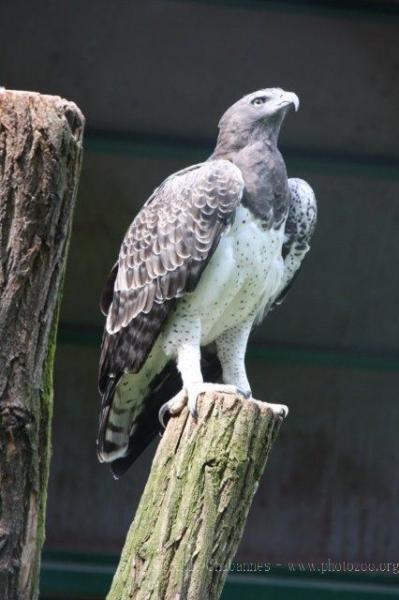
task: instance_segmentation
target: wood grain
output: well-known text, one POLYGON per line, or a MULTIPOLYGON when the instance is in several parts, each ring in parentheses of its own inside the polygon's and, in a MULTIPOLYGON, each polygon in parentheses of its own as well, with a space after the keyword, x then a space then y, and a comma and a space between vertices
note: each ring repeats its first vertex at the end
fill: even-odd
POLYGON ((41 547, 44 537, 44 521, 50 447, 50 427, 52 411, 52 374, 59 303, 81 162, 84 119, 77 106, 58 97, 29 92, 2 91, 0 95, 0 587, 2 600, 31 600, 37 597, 41 547))
POLYGON ((185 408, 179 416, 170 419, 154 458, 151 473, 126 540, 119 565, 107 600, 207 600, 216 600, 220 596, 228 570, 242 536, 249 510, 272 445, 279 430, 280 420, 264 403, 246 400, 242 396, 208 393, 198 399, 198 422, 194 421, 185 408))

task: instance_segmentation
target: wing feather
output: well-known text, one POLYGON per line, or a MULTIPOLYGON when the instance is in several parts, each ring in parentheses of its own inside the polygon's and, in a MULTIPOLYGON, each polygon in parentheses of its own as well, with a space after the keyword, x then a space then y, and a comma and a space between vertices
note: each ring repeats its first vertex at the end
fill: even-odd
POLYGON ((303 260, 310 247, 309 245, 315 229, 317 220, 317 205, 315 195, 311 187, 303 180, 296 178, 291 178, 288 180, 291 196, 291 200, 285 230, 285 240, 282 251, 284 262, 284 271, 283 280, 279 290, 272 304, 271 308, 281 303, 295 280, 298 274, 303 260))
POLYGON ((136 372, 140 369, 173 306, 176 299, 194 289, 221 236, 234 218, 235 209, 241 200, 244 184, 240 170, 227 160, 213 160, 189 168, 172 175, 157 188, 138 214, 129 228, 122 243, 116 270, 112 274, 114 283, 111 303, 109 286, 103 308, 108 308, 100 362, 100 390, 105 388, 107 377, 116 377, 125 371, 136 372))

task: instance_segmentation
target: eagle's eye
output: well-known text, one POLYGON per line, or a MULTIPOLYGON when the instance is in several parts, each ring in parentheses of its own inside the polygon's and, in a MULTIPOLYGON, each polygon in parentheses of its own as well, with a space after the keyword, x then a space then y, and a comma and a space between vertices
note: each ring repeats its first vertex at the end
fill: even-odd
POLYGON ((263 97, 258 97, 252 100, 251 103, 253 105, 258 107, 263 105, 266 101, 267 100, 266 96, 261 96, 263 97))

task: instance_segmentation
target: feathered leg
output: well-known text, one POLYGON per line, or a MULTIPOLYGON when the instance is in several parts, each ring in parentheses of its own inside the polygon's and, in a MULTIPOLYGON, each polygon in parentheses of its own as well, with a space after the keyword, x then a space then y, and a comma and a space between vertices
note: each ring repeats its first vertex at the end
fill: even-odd
MULTIPOLYGON (((180 328, 184 331, 184 338, 175 350, 177 357, 177 366, 182 378, 183 384, 183 390, 163 406, 159 413, 159 420, 163 426, 165 413, 178 414, 186 403, 191 414, 195 419, 197 415, 196 408, 197 397, 202 393, 210 391, 222 392, 236 394, 238 389, 233 385, 226 385, 214 383, 208 383, 204 382, 201 370, 201 350, 200 346, 201 336, 201 328, 199 319, 195 322, 190 317, 190 322, 186 324, 186 329, 183 323, 180 328)), ((170 352, 170 350, 166 345, 165 350, 170 352)))
POLYGON ((223 376, 223 382, 235 385, 246 398, 252 397, 252 394, 245 367, 245 355, 249 336, 253 323, 253 319, 244 322, 239 325, 228 330, 221 335, 216 341, 217 353, 222 366, 223 376))
MULTIPOLYGON (((253 323, 253 319, 245 321, 237 326, 230 329, 223 333, 216 341, 217 350, 218 356, 222 366, 224 382, 232 385, 246 397, 258 402, 252 398, 252 394, 246 371, 245 362, 246 347, 253 323)), ((288 414, 288 407, 284 405, 268 403, 269 407, 276 413, 285 418, 288 414)))

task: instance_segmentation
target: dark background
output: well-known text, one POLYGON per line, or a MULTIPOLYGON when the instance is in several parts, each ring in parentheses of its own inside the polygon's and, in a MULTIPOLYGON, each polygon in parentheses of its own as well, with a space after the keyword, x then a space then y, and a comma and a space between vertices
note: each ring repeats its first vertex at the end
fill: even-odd
POLYGON ((314 187, 319 204, 319 222, 312 248, 298 280, 283 306, 274 312, 253 335, 247 362, 257 398, 288 404, 291 410, 258 490, 238 558, 283 563, 300 560, 390 561, 399 559, 399 449, 398 420, 399 347, 398 343, 399 175, 398 113, 399 105, 399 5, 395 2, 334 2, 106 1, 2 2, 0 24, 0 83, 11 89, 25 89, 63 96, 77 103, 87 118, 84 161, 69 257, 57 354, 53 450, 48 506, 47 549, 118 553, 147 476, 154 447, 147 451, 122 481, 114 482, 107 468, 96 463, 95 450, 97 411, 96 375, 102 319, 97 306, 101 287, 116 257, 125 229, 154 187, 171 172, 207 157, 215 140, 218 119, 226 108, 244 94, 263 87, 279 86, 299 94, 301 110, 286 117, 280 142, 290 175, 304 178, 314 187))

